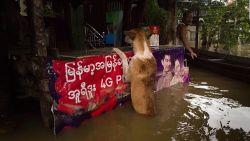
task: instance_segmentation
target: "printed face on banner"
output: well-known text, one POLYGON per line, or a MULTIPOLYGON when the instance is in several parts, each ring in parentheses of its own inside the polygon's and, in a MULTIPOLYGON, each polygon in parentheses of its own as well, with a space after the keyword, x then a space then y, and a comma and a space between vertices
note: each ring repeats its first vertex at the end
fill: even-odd
POLYGON ((180 84, 187 83, 189 80, 189 68, 186 66, 184 66, 184 49, 182 48, 176 48, 178 49, 161 50, 154 52, 154 55, 157 61, 157 70, 158 70, 156 78, 157 82, 155 88, 156 86, 156 91, 178 84, 180 84))

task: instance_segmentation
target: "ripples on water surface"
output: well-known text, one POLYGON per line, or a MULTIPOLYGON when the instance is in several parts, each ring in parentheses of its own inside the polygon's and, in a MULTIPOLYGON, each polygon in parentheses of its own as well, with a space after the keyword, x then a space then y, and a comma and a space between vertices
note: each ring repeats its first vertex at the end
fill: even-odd
POLYGON ((35 140, 48 141, 129 141, 161 141, 165 140, 180 141, 186 140, 189 141, 193 140, 197 141, 204 140, 227 140, 238 141, 250 140, 250 99, 250 89, 249 84, 244 83, 217 75, 208 71, 191 68, 191 83, 186 87, 180 87, 176 86, 169 89, 161 90, 156 97, 158 114, 154 117, 147 117, 139 115, 133 111, 130 101, 118 107, 114 110, 96 118, 85 121, 82 124, 79 128, 65 129, 55 137, 53 136, 51 131, 47 131, 41 124, 41 122, 37 116, 30 116, 22 117, 21 122, 17 129, 12 133, 4 135, 0 135, 0 141, 7 141, 13 140, 18 141, 31 141, 35 140))

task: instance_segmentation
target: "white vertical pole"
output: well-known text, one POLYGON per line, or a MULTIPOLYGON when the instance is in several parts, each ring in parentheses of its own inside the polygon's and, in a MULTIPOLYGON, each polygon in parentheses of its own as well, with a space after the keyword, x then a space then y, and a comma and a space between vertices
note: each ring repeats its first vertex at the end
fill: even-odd
POLYGON ((249 5, 248 9, 249 13, 249 21, 250 19, 250 0, 249 1, 249 5))

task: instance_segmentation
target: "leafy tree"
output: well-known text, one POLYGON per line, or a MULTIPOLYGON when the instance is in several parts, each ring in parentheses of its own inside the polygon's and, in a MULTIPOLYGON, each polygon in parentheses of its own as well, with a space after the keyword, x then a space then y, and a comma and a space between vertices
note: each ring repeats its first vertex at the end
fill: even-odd
POLYGON ((160 42, 164 42, 163 41, 166 36, 166 25, 168 14, 169 13, 165 10, 159 7, 159 6, 156 0, 146 0, 146 3, 144 11, 144 21, 146 25, 156 25, 160 26, 160 42))
POLYGON ((205 22, 203 25, 202 33, 208 36, 208 40, 213 40, 213 42, 217 42, 224 45, 224 49, 228 49, 233 47, 239 43, 239 38, 241 42, 241 43, 245 43, 250 42, 250 25, 248 17, 248 12, 246 8, 248 5, 248 0, 235 0, 234 2, 229 5, 225 5, 223 2, 219 2, 215 1, 202 6, 201 8, 204 13, 205 13, 203 17, 205 22))
POLYGON ((208 37, 208 41, 209 43, 214 42, 212 43, 218 42, 219 37, 222 25, 223 14, 224 16, 226 12, 226 8, 224 4, 220 2, 214 1, 213 2, 206 4, 208 5, 204 5, 201 7, 201 11, 204 11, 203 14, 204 23, 202 25, 202 33, 208 37))

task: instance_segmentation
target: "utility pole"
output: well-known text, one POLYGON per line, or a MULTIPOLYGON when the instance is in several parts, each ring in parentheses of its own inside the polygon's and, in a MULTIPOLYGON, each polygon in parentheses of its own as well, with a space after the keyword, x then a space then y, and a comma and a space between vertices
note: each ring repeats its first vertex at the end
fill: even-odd
POLYGON ((198 49, 199 43, 198 45, 199 41, 199 9, 197 12, 197 17, 196 30, 195 43, 195 49, 198 49))
POLYGON ((197 22, 196 20, 197 24, 196 22, 196 30, 195 43, 195 49, 198 49, 199 43, 199 22, 200 8, 200 1, 198 1, 196 11, 197 22))

